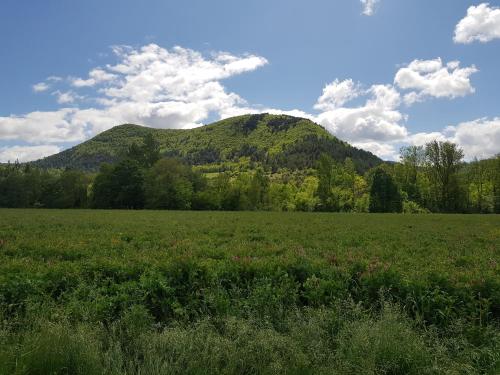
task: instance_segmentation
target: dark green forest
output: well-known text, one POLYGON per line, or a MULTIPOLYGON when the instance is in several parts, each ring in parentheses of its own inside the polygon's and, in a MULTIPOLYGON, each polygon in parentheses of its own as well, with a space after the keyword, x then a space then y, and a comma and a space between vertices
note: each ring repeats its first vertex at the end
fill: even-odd
POLYGON ((283 115, 258 114, 238 116, 222 120, 212 124, 192 129, 156 129, 130 124, 121 125, 104 132, 85 142, 67 150, 32 163, 35 166, 47 169, 63 169, 68 168, 89 171, 98 171, 102 163, 115 163, 120 161, 134 143, 141 145, 148 135, 158 143, 160 155, 179 159, 190 165, 205 166, 207 170, 218 171, 229 169, 246 161, 257 163, 265 168, 276 172, 279 168, 295 169, 313 168, 320 155, 324 152, 339 162, 349 157, 354 161, 358 170, 363 172, 379 164, 383 161, 369 152, 354 147, 336 138, 319 125, 306 119, 283 115))
POLYGON ((213 210, 325 211, 330 212, 384 212, 425 213, 429 212, 464 213, 500 213, 500 157, 467 163, 463 162, 463 152, 456 145, 446 142, 430 142, 424 147, 411 146, 401 149, 401 162, 380 164, 361 173, 353 160, 348 157, 341 161, 336 160, 326 153, 322 153, 311 168, 295 169, 283 168, 275 169, 263 163, 243 158, 217 171, 211 166, 190 165, 183 158, 163 157, 159 142, 148 132, 142 141, 132 143, 114 164, 103 163, 97 173, 72 169, 44 169, 31 164, 9 164, 0 168, 0 207, 25 208, 37 207, 63 208, 213 210))

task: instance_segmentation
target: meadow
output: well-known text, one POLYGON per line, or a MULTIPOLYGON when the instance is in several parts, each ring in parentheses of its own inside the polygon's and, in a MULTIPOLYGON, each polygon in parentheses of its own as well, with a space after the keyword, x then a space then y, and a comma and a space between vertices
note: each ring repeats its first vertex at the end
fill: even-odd
POLYGON ((0 374, 491 374, 500 374, 500 215, 437 215, 227 212, 59 210, 0 209, 0 374))

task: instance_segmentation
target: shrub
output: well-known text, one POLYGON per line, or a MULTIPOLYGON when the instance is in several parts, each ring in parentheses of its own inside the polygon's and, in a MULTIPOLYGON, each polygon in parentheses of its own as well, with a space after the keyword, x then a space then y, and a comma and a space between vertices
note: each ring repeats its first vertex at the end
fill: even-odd
POLYGON ((51 374, 80 374, 85 375, 102 374, 104 370, 100 358, 100 345, 94 334, 88 327, 82 327, 73 328, 66 324, 62 323, 53 324, 44 322, 39 329, 26 334, 14 361, 12 357, 9 374, 18 374, 42 375, 51 374))
POLYGON ((403 375, 433 373, 433 357, 422 336, 413 330, 408 320, 401 315, 394 306, 385 305, 378 319, 368 319, 347 324, 341 331, 338 340, 338 359, 341 372, 345 374, 399 374, 403 375))
POLYGON ((403 200, 403 213, 408 214, 426 214, 431 212, 427 209, 420 206, 416 202, 412 201, 405 200, 404 202, 403 200))

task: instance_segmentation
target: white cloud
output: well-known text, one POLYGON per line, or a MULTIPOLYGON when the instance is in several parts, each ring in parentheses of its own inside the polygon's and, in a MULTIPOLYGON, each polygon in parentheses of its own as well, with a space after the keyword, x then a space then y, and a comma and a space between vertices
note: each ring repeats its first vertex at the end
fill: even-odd
POLYGON ((62 81, 62 78, 57 76, 49 76, 44 82, 40 82, 32 86, 33 91, 37 93, 46 91, 51 88, 52 83, 58 82, 62 81))
POLYGON ((342 139, 353 143, 371 145, 369 149, 373 149, 375 143, 395 142, 405 138, 408 133, 406 128, 403 124, 405 116, 397 109, 401 101, 399 93, 391 85, 373 85, 366 93, 370 95, 367 99, 364 105, 356 107, 348 107, 334 108, 320 113, 317 117, 317 121, 333 134, 342 139))
POLYGON ((351 79, 340 81, 337 79, 333 82, 326 85, 321 96, 318 100, 314 108, 320 110, 331 110, 342 106, 348 102, 354 99, 362 94, 361 85, 355 82, 351 79))
MULTIPOLYGON (((0 140, 20 140, 33 143, 52 143, 81 141, 102 131, 121 123, 137 123, 160 128, 180 128, 200 126, 204 120, 212 114, 221 114, 229 111, 233 108, 245 107, 245 101, 236 94, 226 90, 221 81, 236 75, 254 70, 267 64, 267 60, 260 56, 250 55, 238 56, 219 51, 208 58, 193 50, 178 47, 168 50, 153 44, 138 49, 127 47, 117 47, 113 49, 119 60, 117 64, 91 70, 87 79, 73 79, 69 82, 76 89, 83 87, 95 87, 95 96, 88 98, 87 102, 95 102, 97 106, 89 108, 65 108, 49 112, 34 112, 19 116, 0 117, 0 140)), ((72 90, 58 90, 54 92, 60 104, 77 103, 82 97, 72 90)), ((51 81, 62 83, 60 77, 52 77, 46 80, 51 81)))
POLYGON ((465 122, 453 127, 449 127, 446 129, 446 133, 450 134, 451 141, 458 144, 464 149, 465 157, 470 160, 474 157, 485 158, 493 156, 500 153, 500 118, 488 119, 484 118, 468 122, 465 122))
POLYGON ((469 67, 461 68, 459 61, 452 61, 445 65, 440 58, 433 60, 415 60, 406 67, 400 69, 396 74, 394 81, 399 88, 405 90, 413 90, 404 96, 404 100, 409 105, 422 100, 428 97, 443 98, 452 98, 462 97, 475 92, 475 89, 471 86, 470 76, 478 71, 474 65, 469 67))
POLYGON ((50 87, 47 83, 43 82, 41 82, 36 84, 32 87, 34 92, 42 92, 47 91, 50 87))
POLYGON ((63 80, 63 78, 58 76, 50 76, 45 80, 55 82, 59 82, 63 80))
POLYGON ((375 13, 376 7, 380 0, 360 0, 363 6, 363 14, 367 16, 371 16, 375 13))
POLYGON ((423 146, 426 144, 435 140, 440 141, 449 141, 449 140, 443 133, 439 132, 430 132, 428 133, 424 132, 421 132, 410 135, 407 140, 407 143, 418 146, 423 146))
POLYGON ((36 146, 22 146, 0 147, 0 163, 14 162, 17 160, 20 162, 24 162, 36 160, 59 152, 61 151, 60 147, 53 145, 40 145, 36 146))
POLYGON ((0 117, 0 140, 19 140, 36 144, 67 142, 75 142, 84 140, 86 136, 85 128, 80 126, 75 126, 73 119, 78 110, 76 109, 61 109, 56 111, 51 111, 41 112, 43 111, 32 112, 23 116, 18 116, 0 117))
POLYGON ((251 55, 241 56, 234 56, 227 53, 215 53, 210 60, 198 52, 180 47, 175 47, 170 51, 162 48, 157 45, 152 44, 142 48, 138 51, 120 48, 115 51, 121 58, 120 64, 110 65, 106 68, 119 76, 118 83, 102 90, 107 97, 141 102, 148 101, 188 101, 193 97, 199 100, 204 100, 212 97, 233 102, 236 97, 235 94, 227 94, 220 83, 221 80, 246 72, 252 71, 267 64, 267 60, 263 57, 251 55))
POLYGON ((352 144, 353 146, 370 152, 376 155, 384 160, 397 160, 399 154, 399 150, 395 143, 384 143, 374 141, 370 142, 353 142, 352 144))
POLYGON ((60 104, 66 104, 73 103, 80 97, 71 91, 62 92, 58 90, 53 94, 57 96, 57 102, 60 104))
POLYGON ((97 68, 90 71, 88 79, 76 78, 71 79, 72 86, 79 87, 90 87, 104 82, 113 81, 117 76, 104 70, 100 68, 97 68))
POLYGON ((376 85, 366 88, 351 79, 336 80, 325 86, 314 107, 319 113, 313 114, 297 109, 289 110, 251 105, 236 93, 228 91, 223 84, 224 79, 255 70, 267 64, 266 58, 249 54, 238 56, 223 52, 215 52, 208 56, 180 47, 165 49, 153 43, 138 49, 122 46, 113 48, 117 62, 91 70, 86 79, 76 78, 64 80, 59 77, 48 77, 43 84, 57 88, 52 93, 60 104, 72 104, 72 108, 61 108, 55 111, 33 112, 20 116, 0 117, 0 140, 22 141, 31 145, 2 148, 3 158, 28 160, 28 149, 36 156, 35 151, 52 146, 51 152, 63 144, 80 142, 121 123, 136 123, 159 128, 191 128, 200 126, 209 118, 223 118, 248 113, 264 113, 285 114, 307 118, 319 123, 336 136, 386 159, 397 160, 397 148, 404 143, 424 143, 432 138, 455 141, 465 148, 467 154, 489 155, 498 143, 497 130, 499 120, 483 120, 461 124, 442 132, 411 134, 406 126, 407 116, 401 110, 402 102, 413 103, 427 97, 444 97, 453 98, 474 92, 469 76, 477 70, 473 67, 460 68, 458 61, 445 64, 440 60, 416 60, 397 72, 393 85, 376 85), (357 98, 361 104, 347 104, 357 98), (85 88, 85 96, 79 95, 80 88, 85 88))
POLYGON ((418 145, 424 145, 429 142, 434 140, 441 141, 447 141, 455 143, 464 150, 465 160, 471 160, 475 157, 480 159, 492 157, 500 152, 500 118, 496 118, 490 119, 485 118, 461 123, 455 126, 448 126, 440 132, 422 133, 418 133, 408 136, 407 143, 418 145))
POLYGON ((481 3, 483 4, 469 7, 467 11, 467 15, 456 25, 454 39, 455 43, 469 44, 475 41, 485 43, 496 39, 500 39, 500 8, 496 7, 490 7, 489 3, 481 3))

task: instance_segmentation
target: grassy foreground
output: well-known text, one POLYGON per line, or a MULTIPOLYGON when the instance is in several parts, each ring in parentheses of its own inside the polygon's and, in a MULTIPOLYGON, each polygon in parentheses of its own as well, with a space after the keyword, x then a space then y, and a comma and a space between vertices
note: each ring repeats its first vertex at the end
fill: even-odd
POLYGON ((397 374, 500 374, 500 216, 448 215, 369 215, 250 212, 203 212, 0 210, 0 374, 397 374))

